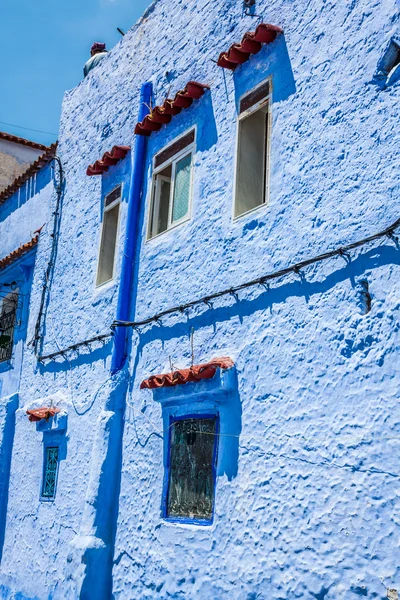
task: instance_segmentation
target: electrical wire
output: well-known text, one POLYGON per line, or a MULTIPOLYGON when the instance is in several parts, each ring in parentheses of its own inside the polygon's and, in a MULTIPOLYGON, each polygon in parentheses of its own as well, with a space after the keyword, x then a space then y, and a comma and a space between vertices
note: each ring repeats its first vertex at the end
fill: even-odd
MULTIPOLYGON (((373 467, 369 468, 361 468, 355 465, 347 464, 340 464, 326 459, 322 459, 318 461, 298 456, 294 456, 284 453, 276 453, 269 451, 264 451, 259 448, 255 448, 240 444, 237 446, 245 451, 257 454, 261 457, 276 458, 283 458, 292 461, 305 463, 316 466, 325 466, 339 469, 350 470, 354 473, 357 472, 389 476, 393 478, 400 479, 400 474, 382 470, 373 467)), ((154 434, 162 439, 176 423, 172 422, 165 430, 158 430, 150 419, 142 411, 138 411, 140 415, 144 416, 154 429, 154 434)), ((239 439, 241 435, 228 433, 220 433, 200 431, 196 431, 196 434, 205 435, 209 435, 220 438, 226 437, 239 439)), ((127 402, 127 405, 134 411, 136 410, 133 405, 127 402)), ((145 444, 141 444, 138 438, 138 442, 143 448, 145 444)), ((146 443, 152 437, 148 436, 146 443)), ((135 429, 137 434, 136 424, 135 429)))
POLYGON ((338 256, 345 258, 351 250, 369 243, 383 237, 388 237, 398 243, 398 239, 394 236, 394 232, 400 225, 400 219, 398 219, 382 231, 352 243, 299 262, 274 272, 262 276, 245 283, 225 289, 225 290, 213 293, 203 297, 165 310, 145 319, 137 321, 114 321, 111 326, 112 328, 119 327, 140 327, 160 320, 164 317, 173 313, 179 312, 183 312, 189 308, 198 305, 205 304, 211 307, 211 301, 224 296, 229 295, 237 296, 237 292, 253 286, 267 286, 269 281, 286 276, 293 273, 300 274, 301 270, 310 265, 338 256))
MULTIPOLYGON (((350 250, 363 246, 383 237, 387 237, 392 240, 398 245, 398 240, 394 233, 396 229, 400 227, 400 219, 398 219, 385 229, 377 233, 352 243, 299 262, 277 271, 262 276, 245 283, 225 289, 225 290, 213 293, 203 297, 165 310, 145 319, 136 321, 114 321, 111 325, 112 330, 116 327, 129 327, 138 328, 149 324, 153 322, 159 322, 163 317, 178 312, 182 313, 186 310, 192 307, 204 304, 211 308, 213 307, 211 301, 221 297, 229 295, 234 296, 237 300, 237 292, 255 286, 262 286, 269 290, 268 284, 271 280, 280 278, 293 273, 301 276, 301 270, 310 265, 321 262, 334 257, 341 257, 346 259, 350 250)), ((45 355, 37 356, 39 361, 53 360, 58 356, 70 351, 74 351, 83 346, 87 346, 91 343, 98 341, 103 341, 109 338, 113 335, 113 330, 109 333, 101 334, 90 339, 78 342, 60 351, 45 355)))
POLYGON ((24 130, 51 135, 57 136, 57 134, 53 132, 49 132, 40 130, 34 129, 27 127, 25 127, 10 123, 6 122, 0 121, 1 124, 17 128, 24 130))

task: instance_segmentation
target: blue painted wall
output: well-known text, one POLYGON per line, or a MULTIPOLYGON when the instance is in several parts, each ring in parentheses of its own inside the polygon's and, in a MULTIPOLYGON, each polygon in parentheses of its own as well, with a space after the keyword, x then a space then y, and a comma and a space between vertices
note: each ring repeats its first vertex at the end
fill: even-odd
MULTIPOLYGON (((351 261, 338 257, 272 283, 269 292, 259 287, 214 302, 132 332, 127 369, 110 378, 111 343, 98 344, 41 366, 26 347, 18 389, 20 406, 16 413, 5 538, 0 575, 3 598, 139 598, 329 599, 386 598, 388 588, 400 590, 398 551, 399 411, 399 249, 392 239, 383 239, 351 253, 351 261), (221 431, 214 520, 210 527, 170 523, 161 517, 168 420, 171 415, 219 410, 221 431), (25 409, 51 403, 59 405, 68 422, 55 502, 39 502, 44 432, 26 420, 25 409), (232 387, 224 394, 214 380, 156 394, 139 388, 142 379, 171 368, 190 366, 192 327, 196 364, 223 355, 236 361, 232 387), (373 303, 368 315, 363 310, 363 283, 367 279, 373 303), (102 575, 101 586, 91 587, 97 573, 102 575)), ((129 156, 102 177, 86 177, 86 168, 115 144, 132 145, 141 83, 152 81, 157 104, 193 79, 212 86, 210 91, 148 140, 131 319, 143 319, 165 309, 273 271, 381 230, 399 217, 398 104, 399 82, 384 89, 373 78, 388 42, 398 31, 399 14, 396 0, 328 4, 258 0, 255 11, 286 33, 231 74, 217 67, 214 60, 257 22, 244 14, 240 0, 187 2, 159 0, 79 86, 65 94, 58 147, 66 177, 59 244, 44 337, 45 354, 108 330, 115 314, 125 226, 130 163, 129 156), (270 204, 234 221, 232 211, 238 101, 240 96, 268 77, 273 80, 270 204), (151 241, 146 241, 153 154, 194 125, 197 131, 191 220, 151 241), (104 194, 123 182, 116 279, 100 288, 94 288, 104 194)), ((39 244, 33 275, 27 338, 32 336, 50 244, 49 229, 39 244)), ((10 241, 37 205, 36 196, 10 214, 10 241)))

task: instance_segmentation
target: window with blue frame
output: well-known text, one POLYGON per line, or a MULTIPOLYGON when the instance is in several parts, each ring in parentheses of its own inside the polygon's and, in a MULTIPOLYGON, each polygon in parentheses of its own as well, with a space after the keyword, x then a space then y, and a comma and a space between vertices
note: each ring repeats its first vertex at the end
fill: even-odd
POLYGON ((172 519, 211 522, 213 517, 214 505, 219 424, 217 415, 201 415, 193 417, 180 417, 171 420, 168 453, 168 463, 166 498, 164 512, 164 517, 172 519))
POLYGON ((57 477, 58 473, 59 457, 59 446, 46 446, 44 452, 44 465, 41 498, 45 500, 52 500, 55 498, 57 477))
POLYGON ((0 306, 0 362, 4 362, 11 359, 13 350, 14 330, 18 305, 18 291, 9 294, 4 297, 0 306))

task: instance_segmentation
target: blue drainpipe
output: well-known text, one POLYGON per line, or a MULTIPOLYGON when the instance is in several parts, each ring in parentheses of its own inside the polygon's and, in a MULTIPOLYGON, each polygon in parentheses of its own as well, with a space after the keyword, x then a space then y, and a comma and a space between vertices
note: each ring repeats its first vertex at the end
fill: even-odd
MULTIPOLYGON (((128 207, 125 242, 122 262, 119 292, 116 315, 116 321, 129 321, 130 313, 130 299, 132 286, 133 268, 138 231, 138 219, 140 211, 140 201, 144 170, 145 156, 147 140, 146 136, 136 135, 135 148, 131 152, 131 159, 132 163, 128 203, 128 207)), ((126 343, 127 327, 115 327, 111 369, 111 375, 115 374, 123 367, 126 357, 126 343)), ((152 94, 152 84, 148 82, 142 85, 138 118, 140 123, 148 113, 152 94)))

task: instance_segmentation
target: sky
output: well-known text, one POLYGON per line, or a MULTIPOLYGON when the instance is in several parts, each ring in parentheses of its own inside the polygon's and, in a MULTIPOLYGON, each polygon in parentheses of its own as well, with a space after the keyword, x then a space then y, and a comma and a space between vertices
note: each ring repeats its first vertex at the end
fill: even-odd
POLYGON ((0 130, 48 145, 57 139, 63 93, 76 86, 82 78, 84 64, 90 56, 90 47, 93 41, 105 41, 109 50, 122 38, 116 27, 126 31, 133 26, 150 4, 152 0, 69 0, 62 2, 55 0, 0 0, 0 93, 0 130))

